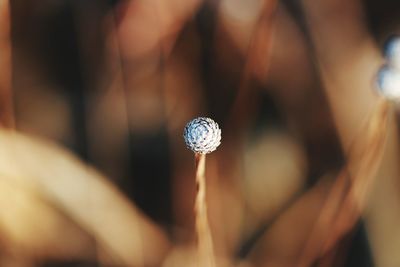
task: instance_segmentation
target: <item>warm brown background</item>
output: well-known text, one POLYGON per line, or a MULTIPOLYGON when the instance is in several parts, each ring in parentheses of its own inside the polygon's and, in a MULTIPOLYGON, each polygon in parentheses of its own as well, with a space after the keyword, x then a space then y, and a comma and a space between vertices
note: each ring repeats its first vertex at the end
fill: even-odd
MULTIPOLYGON (((223 138, 221 147, 207 158, 208 201, 211 226, 220 266, 296 266, 325 199, 340 170, 346 166, 349 147, 360 137, 378 96, 373 90, 374 74, 383 60, 380 50, 389 34, 400 33, 400 1, 288 0, 229 0, 203 1, 199 0, 97 1, 48 0, 36 1, 11 0, 10 5, 11 36, 0 35, 2 41, 10 41, 12 64, 0 60, 0 73, 12 75, 11 87, 0 83, 1 88, 11 88, 11 94, 0 94, 0 103, 11 106, 13 111, 6 119, 14 116, 16 129, 26 134, 52 140, 65 147, 107 176, 109 180, 143 212, 143 224, 150 224, 163 234, 143 235, 145 246, 130 259, 121 248, 121 262, 109 254, 119 255, 118 247, 102 247, 102 235, 111 237, 120 226, 120 220, 109 220, 98 229, 76 216, 73 207, 43 196, 41 189, 1 195, 1 210, 13 210, 15 194, 20 194, 25 207, 19 217, 0 215, 0 227, 7 238, 0 239, 3 266, 108 266, 193 266, 193 221, 194 181, 193 154, 185 148, 181 133, 185 123, 196 116, 208 116, 220 123, 223 138), (41 229, 46 237, 35 229, 50 222, 53 227, 41 229), (142 254, 155 260, 134 260, 142 254), (31 222, 25 219, 38 216, 42 221, 31 222), (26 231, 24 221, 33 228, 26 231)), ((365 215, 330 248, 311 261, 317 266, 368 266, 391 267, 399 263, 400 236, 394 230, 400 219, 397 215, 400 195, 395 168, 399 159, 394 152, 383 158, 384 177, 394 177, 367 198, 365 215)), ((37 169, 57 181, 57 170, 65 175, 69 185, 82 188, 82 178, 63 165, 56 169, 51 160, 45 161, 40 152, 28 146, 21 150, 37 169)), ((87 201, 107 199, 90 186, 87 190, 87 201)), ((387 139, 397 149, 397 133, 387 139)), ((94 204, 107 213, 108 203, 94 204)), ((23 141, 5 139, 5 144, 23 141)), ((17 169, 23 163, 11 160, 17 169)), ((2 27, 9 17, 2 15, 2 27)), ((11 54, 2 48, 4 58, 11 54)), ((74 198, 74 189, 70 192, 65 195, 74 198)), ((8 1, 0 0, 2 8, 8 1)), ((395 129, 396 120, 390 126, 395 129)))

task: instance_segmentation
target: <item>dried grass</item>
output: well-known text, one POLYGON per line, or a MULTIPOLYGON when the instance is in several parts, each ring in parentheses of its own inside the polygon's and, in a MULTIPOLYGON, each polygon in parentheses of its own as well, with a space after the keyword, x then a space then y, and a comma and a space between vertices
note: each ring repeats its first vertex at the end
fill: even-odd
MULTIPOLYGON (((326 199, 308 240, 306 242, 297 266, 302 267, 309 266, 315 261, 323 256, 333 248, 354 226, 360 218, 366 204, 366 199, 373 183, 374 179, 380 166, 384 151, 387 137, 387 127, 389 112, 388 102, 382 101, 375 111, 371 114, 371 118, 367 121, 362 134, 367 136, 367 141, 363 146, 363 150, 361 155, 357 154, 357 159, 350 159, 354 156, 350 150, 349 165, 343 168, 332 187, 326 199), (357 160, 360 164, 356 170, 348 170, 353 160, 357 160)), ((356 143, 359 140, 364 141, 364 138, 356 139, 356 143)), ((359 147, 358 143, 353 145, 359 147)))
POLYGON ((159 264, 169 246, 166 236, 155 224, 151 222, 136 208, 104 177, 92 168, 83 164, 70 153, 49 142, 39 140, 10 131, 0 130, 0 144, 2 148, 0 152, 0 172, 3 177, 28 186, 38 194, 52 203, 61 210, 88 233, 93 236, 98 244, 111 258, 111 262, 128 266, 138 266, 159 264))
POLYGON ((198 267, 216 267, 216 262, 214 254, 213 242, 210 228, 208 220, 207 208, 206 191, 206 179, 205 174, 206 158, 206 154, 201 154, 195 153, 196 178, 197 190, 195 202, 195 207, 196 227, 198 246, 198 267))
POLYGON ((13 103, 11 87, 12 64, 11 63, 11 47, 10 24, 10 4, 8 0, 1 0, 0 3, 0 122, 3 126, 8 127, 14 127, 15 121, 13 111, 13 103))

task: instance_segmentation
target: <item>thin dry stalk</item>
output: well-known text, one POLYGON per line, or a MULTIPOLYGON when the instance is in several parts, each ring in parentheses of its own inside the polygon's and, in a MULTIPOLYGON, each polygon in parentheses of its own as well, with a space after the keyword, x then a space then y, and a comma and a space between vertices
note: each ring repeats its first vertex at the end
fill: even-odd
POLYGON ((246 114, 252 113, 247 111, 251 105, 246 105, 251 99, 252 94, 249 88, 250 87, 251 77, 257 72, 267 73, 266 72, 269 66, 269 58, 270 53, 273 18, 276 10, 277 2, 276 0, 265 0, 261 12, 261 14, 257 21, 248 46, 245 62, 239 84, 238 92, 229 117, 229 125, 240 125, 247 120, 246 114), (257 70, 257 65, 260 60, 261 57, 265 62, 261 70, 257 70))
MULTIPOLYGON (((368 194, 375 179, 378 169, 381 165, 387 139, 387 128, 390 113, 389 105, 385 102, 380 102, 376 111, 372 116, 371 121, 367 130, 364 134, 368 135, 368 143, 365 145, 359 169, 353 174, 348 177, 351 181, 349 192, 345 196, 344 202, 335 220, 334 228, 330 232, 323 248, 325 251, 331 248, 336 242, 345 233, 352 228, 359 218, 364 207, 365 206, 368 194)), ((350 157, 354 156, 350 153, 350 157)), ((350 164, 352 159, 350 158, 350 164)))
MULTIPOLYGON (((394 118, 388 115, 384 118, 379 118, 378 112, 374 112, 376 121, 381 120, 381 129, 385 133, 374 133, 373 126, 366 135, 363 120, 370 110, 381 110, 378 95, 371 89, 371 81, 382 62, 382 57, 365 23, 365 14, 360 0, 348 1, 327 0, 321 1, 302 0, 301 4, 319 72, 336 126, 343 150, 347 158, 348 183, 344 196, 338 203, 343 207, 357 211, 361 208, 358 203, 365 199, 367 189, 373 189, 368 200, 369 209, 366 214, 366 227, 374 260, 377 266, 396 266, 398 262, 396 251, 399 243, 398 230, 397 220, 400 216, 398 206, 399 200, 398 193, 391 189, 397 186, 400 169, 397 164, 399 156, 397 131, 394 118), (369 184, 375 174, 380 181, 372 187, 369 184), (385 141, 388 145, 384 148, 380 141, 374 144, 374 139, 385 141), (384 134, 386 137, 377 137, 384 134), (386 200, 381 200, 384 195, 386 200)), ((324 247, 338 239, 338 232, 344 231, 346 225, 353 220, 350 215, 344 215, 337 213, 332 217, 337 217, 332 232, 324 236, 325 244, 319 243, 324 247), (347 216, 346 220, 342 219, 347 216)), ((316 247, 317 251, 321 256, 322 247, 316 247)), ((304 258, 312 255, 303 255, 304 258)), ((347 211, 348 214, 356 213, 347 211)))
POLYGON ((0 122, 3 126, 8 127, 14 127, 15 123, 13 112, 13 105, 11 87, 11 75, 12 71, 11 56, 11 48, 10 27, 11 23, 10 8, 10 4, 8 0, 0 0, 0 122))
POLYGON ((195 153, 196 176, 197 192, 195 203, 196 231, 197 232, 198 244, 198 267, 215 267, 216 263, 214 254, 212 237, 211 232, 208 221, 207 211, 206 192, 205 164, 206 155, 195 153))
MULTIPOLYGON (((238 143, 236 132, 239 133, 238 129, 245 129, 250 117, 254 112, 257 105, 253 105, 254 98, 254 92, 251 87, 252 78, 257 74, 265 74, 269 66, 271 39, 273 28, 273 21, 278 0, 263 0, 263 5, 254 27, 252 31, 245 55, 245 60, 242 72, 240 78, 236 95, 227 119, 226 125, 231 129, 225 139, 226 148, 223 153, 219 164, 228 164, 231 166, 225 175, 235 182, 229 185, 231 192, 236 195, 239 200, 241 191, 238 187, 238 182, 233 180, 240 173, 237 155, 237 153, 231 149, 234 145, 229 146, 229 143, 238 143), (263 59, 263 65, 259 64, 261 59, 263 59)), ((226 170, 224 166, 220 168, 226 170)), ((227 189, 228 184, 224 185, 227 189)))
MULTIPOLYGON (((389 114, 389 107, 387 103, 382 100, 371 115, 365 130, 361 132, 367 139, 366 144, 364 145, 360 156, 357 152, 357 158, 350 150, 348 165, 342 170, 325 201, 325 203, 317 220, 313 231, 307 241, 300 259, 298 262, 298 267, 309 266, 318 258, 328 251, 349 231, 353 228, 360 216, 366 201, 366 197, 370 189, 382 160, 385 144, 387 137, 387 126, 389 114), (350 173, 348 169, 354 159, 360 162, 358 169, 350 173)), ((353 147, 359 147, 359 144, 355 143, 353 147)))

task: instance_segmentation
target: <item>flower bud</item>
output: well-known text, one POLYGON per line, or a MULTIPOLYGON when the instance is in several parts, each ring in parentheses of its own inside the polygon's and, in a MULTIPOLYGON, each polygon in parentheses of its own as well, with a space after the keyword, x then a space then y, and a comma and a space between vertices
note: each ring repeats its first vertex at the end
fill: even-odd
POLYGON ((184 135, 185 142, 188 148, 197 153, 203 154, 207 154, 215 150, 220 145, 221 139, 221 131, 217 123, 213 120, 209 118, 203 117, 198 117, 189 122, 185 127, 183 137, 184 135))

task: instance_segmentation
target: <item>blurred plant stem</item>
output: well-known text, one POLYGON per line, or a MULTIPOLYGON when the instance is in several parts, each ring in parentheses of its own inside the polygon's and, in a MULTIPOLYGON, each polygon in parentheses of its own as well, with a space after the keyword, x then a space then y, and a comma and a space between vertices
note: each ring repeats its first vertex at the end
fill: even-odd
MULTIPOLYGON (((374 91, 371 82, 382 60, 364 22, 364 14, 361 1, 339 1, 333 0, 317 1, 303 0, 302 3, 306 22, 327 98, 337 129, 343 150, 347 159, 347 165, 344 169, 347 182, 337 185, 343 181, 339 177, 332 189, 338 190, 336 196, 341 196, 340 202, 335 202, 340 206, 335 209, 338 213, 329 220, 324 222, 325 231, 324 235, 327 239, 319 242, 326 245, 328 241, 332 246, 350 230, 358 218, 351 218, 352 213, 347 213, 347 226, 339 225, 342 221, 336 219, 345 213, 346 209, 361 209, 365 204, 369 204, 367 218, 367 230, 370 238, 374 258, 377 266, 392 266, 397 265, 396 253, 387 248, 398 248, 399 238, 389 237, 389 232, 394 236, 400 230, 392 224, 400 219, 399 193, 388 188, 398 183, 399 171, 398 165, 399 155, 395 121, 386 106, 374 91), (390 203, 379 201, 377 192, 385 192, 390 195, 390 203), (335 241, 327 240, 332 227, 342 228, 340 232, 336 232, 335 241), (374 127, 374 123, 382 126, 365 132, 365 126, 374 127), (367 203, 364 194, 373 191, 367 203), (350 206, 347 198, 351 198, 356 207, 350 206), (386 110, 388 114, 380 116, 381 110, 386 110), (380 181, 371 186, 373 178, 380 181), (369 172, 365 173, 368 168, 369 172)), ((323 256, 328 247, 317 247, 319 255, 302 255, 311 259, 323 256)), ((335 203, 333 190, 325 203, 335 203)))
MULTIPOLYGON (((243 129, 248 129, 250 124, 253 123, 255 113, 258 111, 259 103, 253 82, 261 77, 264 77, 268 71, 270 61, 272 41, 272 35, 274 28, 275 17, 278 1, 274 0, 261 0, 261 10, 255 14, 254 19, 244 28, 250 31, 250 35, 231 26, 234 30, 230 34, 231 38, 235 39, 235 30, 239 36, 246 36, 238 39, 242 40, 238 46, 244 48, 243 55, 243 63, 238 81, 236 95, 230 108, 226 122, 224 124, 227 129, 224 141, 225 147, 218 156, 218 173, 219 177, 227 177, 224 179, 220 179, 220 186, 224 191, 229 192, 230 197, 225 200, 221 193, 220 197, 222 205, 231 205, 233 197, 237 201, 235 206, 236 214, 230 209, 228 213, 221 209, 221 220, 229 224, 228 228, 225 224, 219 230, 226 232, 225 240, 226 254, 230 257, 236 253, 237 248, 234 244, 242 238, 242 223, 245 213, 245 197, 243 194, 243 169, 241 163, 242 145, 245 138, 243 129)), ((219 18, 221 26, 218 27, 223 27, 222 18, 219 18)), ((229 28, 229 24, 223 26, 229 28)))
POLYGON ((161 229, 149 219, 134 205, 105 177, 92 168, 83 163, 66 150, 60 148, 50 142, 43 141, 8 130, 1 130, 0 135, 0 172, 3 177, 36 189, 37 194, 49 199, 57 207, 61 207, 66 216, 77 223, 98 242, 99 254, 103 254, 108 261, 119 266, 158 266, 165 256, 170 246, 169 240, 161 229), (45 161, 48 165, 38 164, 45 161))
POLYGON ((4 126, 13 128, 15 124, 13 112, 13 106, 11 82, 12 71, 11 48, 11 44, 10 29, 11 25, 10 4, 8 0, 0 0, 0 123, 4 126))
MULTIPOLYGON (((273 29, 274 17, 277 5, 277 0, 264 0, 261 12, 259 17, 255 24, 253 32, 250 38, 246 54, 245 62, 239 83, 238 91, 229 117, 228 125, 233 125, 236 127, 240 126, 241 128, 246 123, 251 115, 253 110, 245 111, 243 107, 249 110, 249 106, 245 104, 254 99, 254 95, 252 93, 250 84, 254 75, 264 76, 268 69, 269 65, 271 42, 271 38, 273 29)), ((249 105, 252 107, 257 105, 249 105)))

